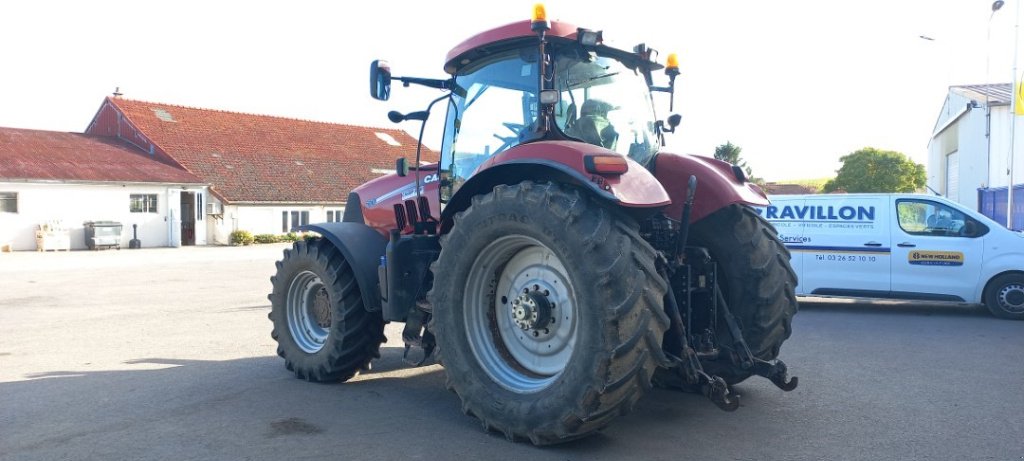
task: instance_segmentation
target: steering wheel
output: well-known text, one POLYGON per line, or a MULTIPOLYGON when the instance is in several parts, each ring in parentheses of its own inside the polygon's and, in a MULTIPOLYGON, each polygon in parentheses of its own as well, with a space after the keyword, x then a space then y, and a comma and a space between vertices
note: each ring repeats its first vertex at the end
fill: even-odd
POLYGON ((563 130, 563 133, 569 133, 570 131, 575 125, 577 121, 577 108, 575 103, 572 103, 568 106, 563 130))
POLYGON ((503 137, 496 133, 493 136, 504 143, 496 149, 491 155, 497 154, 517 144, 518 144, 522 130, 526 128, 527 125, 508 122, 504 122, 503 126, 510 130, 514 134, 511 136, 507 136, 503 137))

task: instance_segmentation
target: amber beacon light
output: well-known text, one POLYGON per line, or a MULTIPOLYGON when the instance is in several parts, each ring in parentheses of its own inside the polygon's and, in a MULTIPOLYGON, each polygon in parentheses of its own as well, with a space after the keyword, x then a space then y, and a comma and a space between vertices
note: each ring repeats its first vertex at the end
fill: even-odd
POLYGON ((534 4, 531 21, 531 28, 535 31, 541 30, 545 31, 550 28, 547 18, 546 9, 542 3, 534 4))

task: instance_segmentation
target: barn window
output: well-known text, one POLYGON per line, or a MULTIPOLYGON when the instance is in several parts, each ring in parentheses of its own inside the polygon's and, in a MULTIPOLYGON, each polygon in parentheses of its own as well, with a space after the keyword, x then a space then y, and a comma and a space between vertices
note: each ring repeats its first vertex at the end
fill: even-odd
POLYGON ((0 192, 0 212, 18 213, 18 193, 14 192, 0 192))
POLYGON ((297 230, 296 228, 300 226, 309 224, 309 211, 282 211, 282 232, 293 232, 297 230))
POLYGON ((157 213, 157 194, 130 194, 130 212, 135 213, 157 213))

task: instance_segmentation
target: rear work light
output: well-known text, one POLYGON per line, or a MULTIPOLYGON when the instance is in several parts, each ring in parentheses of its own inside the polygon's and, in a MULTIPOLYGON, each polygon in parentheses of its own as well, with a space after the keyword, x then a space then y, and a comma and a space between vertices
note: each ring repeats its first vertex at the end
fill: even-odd
POLYGON ((626 158, 622 156, 610 155, 589 155, 584 157, 584 165, 587 172, 602 175, 621 175, 628 171, 628 163, 626 158))

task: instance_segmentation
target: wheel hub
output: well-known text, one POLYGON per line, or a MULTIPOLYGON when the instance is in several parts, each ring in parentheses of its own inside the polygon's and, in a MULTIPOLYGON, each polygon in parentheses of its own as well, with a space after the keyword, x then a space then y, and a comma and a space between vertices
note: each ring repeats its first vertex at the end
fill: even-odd
POLYGON ((574 287, 568 271, 554 252, 533 238, 519 235, 511 235, 497 239, 480 251, 467 279, 464 310, 466 334, 473 353, 485 372, 500 386, 517 393, 531 393, 540 391, 555 382, 571 361, 576 345, 580 320, 574 287))
POLYGON ((315 354, 322 349, 330 333, 331 321, 331 303, 327 288, 322 279, 315 273, 308 270, 295 275, 289 285, 286 301, 286 315, 289 331, 296 344, 303 351, 310 354, 315 354))
POLYGON ((999 294, 999 302, 1008 310, 1014 312, 1024 312, 1024 285, 1012 284, 1004 287, 999 294))
POLYGON ((329 297, 325 288, 321 287, 316 293, 314 299, 312 309, 317 325, 323 328, 329 328, 331 325, 331 317, 329 297))
POLYGON ((551 322, 552 304, 544 293, 539 290, 532 290, 519 295, 511 304, 513 322, 521 329, 525 331, 536 330, 544 330, 551 322))

